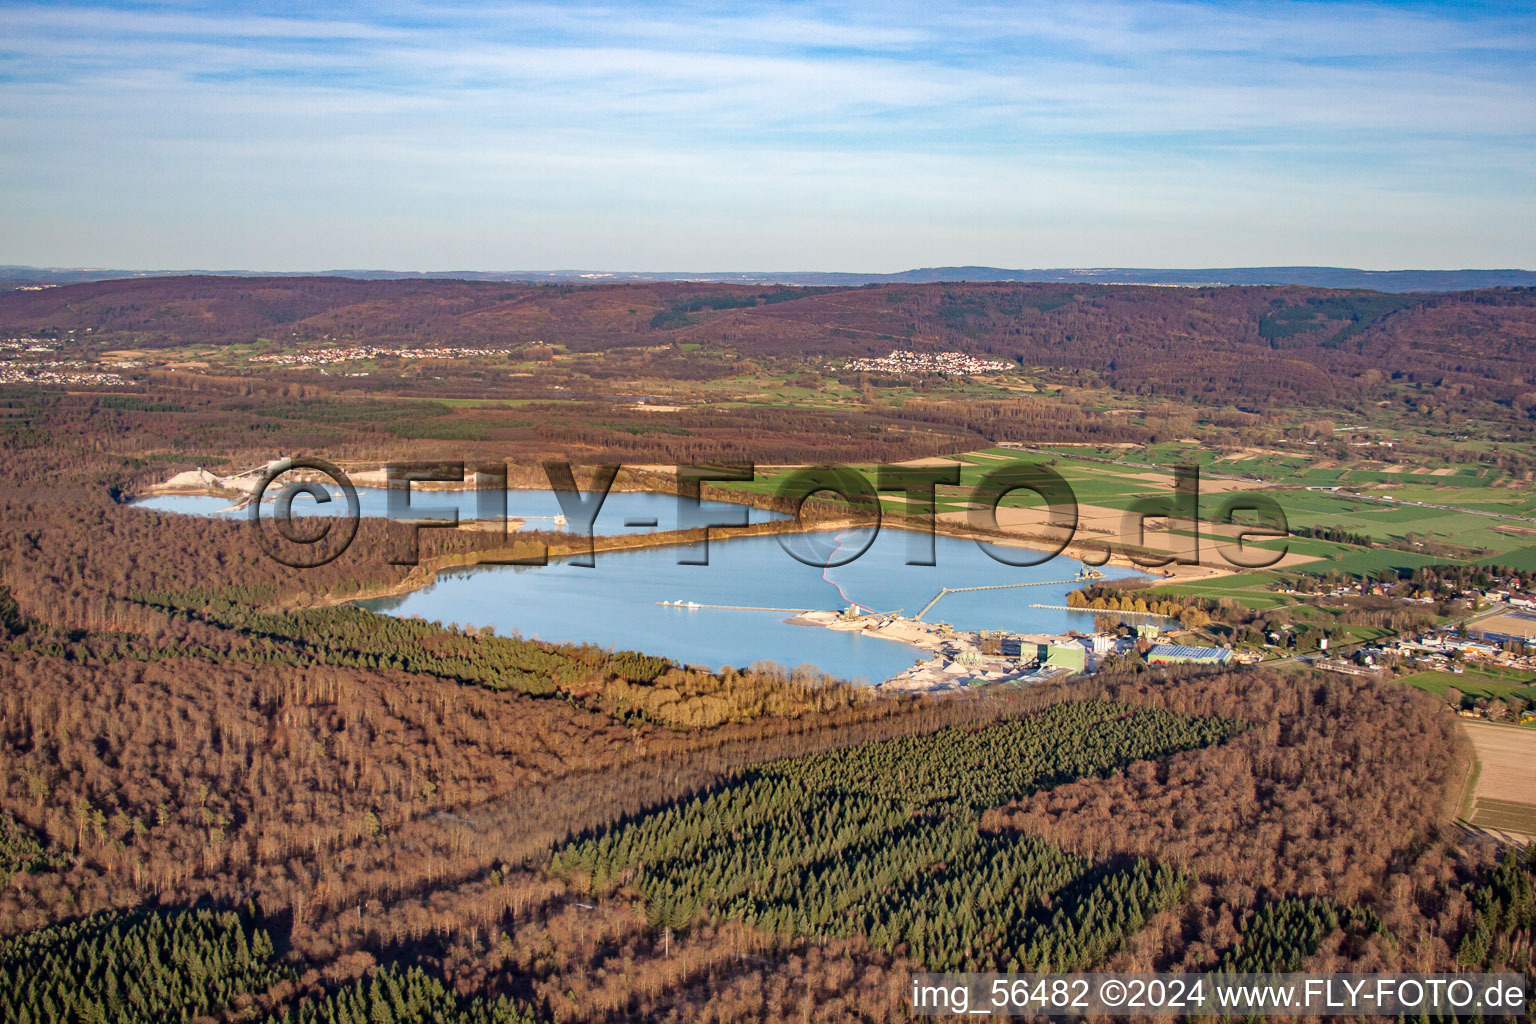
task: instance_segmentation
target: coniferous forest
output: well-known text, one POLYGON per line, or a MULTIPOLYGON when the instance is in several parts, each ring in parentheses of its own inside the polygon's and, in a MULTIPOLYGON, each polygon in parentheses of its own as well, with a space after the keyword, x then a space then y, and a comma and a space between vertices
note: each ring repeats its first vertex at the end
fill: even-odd
POLYGON ((148 911, 98 914, 63 925, 49 926, 5 941, 0 947, 0 1011, 6 1020, 24 1024, 61 1020, 142 1022, 187 1021, 221 1012, 296 976, 293 968, 277 959, 270 934, 236 911, 191 910, 167 913, 148 911))
POLYGON ((722 789, 578 841, 556 852, 552 866, 560 874, 580 875, 594 893, 630 885, 643 897, 650 915, 675 929, 701 917, 722 916, 776 932, 809 937, 860 935, 878 948, 911 956, 934 970, 1065 969, 1097 963, 1153 914, 1176 904, 1185 884, 1175 871, 1142 860, 1116 867, 1093 865, 1031 838, 980 833, 977 818, 984 809, 1067 780, 1097 775, 1136 761, 1219 742, 1239 727, 1219 720, 1188 720, 1163 712, 1096 702, 1072 702, 1024 719, 983 727, 955 727, 925 736, 862 745, 827 754, 752 767, 722 789))

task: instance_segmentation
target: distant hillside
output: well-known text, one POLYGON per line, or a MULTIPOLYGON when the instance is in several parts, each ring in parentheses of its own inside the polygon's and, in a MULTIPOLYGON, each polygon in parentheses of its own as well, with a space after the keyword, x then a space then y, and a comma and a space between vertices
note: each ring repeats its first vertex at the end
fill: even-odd
POLYGON ((1536 285, 1536 270, 1419 270, 1375 271, 1329 267, 1274 267, 1190 269, 1099 268, 1013 270, 987 267, 943 267, 918 269, 890 275, 851 275, 811 274, 787 283, 830 284, 965 282, 1006 282, 1129 284, 1192 286, 1209 285, 1289 285, 1341 289, 1365 289, 1394 293, 1454 291, 1499 287, 1522 287, 1536 285))
MULTIPOLYGON (((1130 284, 1181 286, 1289 285, 1341 289, 1366 289, 1389 293, 1461 291, 1486 288, 1536 286, 1536 271, 1515 269, 1374 271, 1332 267, 1271 267, 1187 269, 1128 268, 1077 268, 1009 269, 978 266, 919 268, 890 274, 801 271, 767 272, 612 272, 569 270, 541 271, 445 271, 417 272, 345 269, 313 273, 282 273, 286 277, 340 277, 363 280, 442 279, 501 282, 550 282, 583 284, 685 282, 819 286, 857 286, 890 283, 988 282, 1130 284)), ((190 275, 233 277, 265 277, 268 272, 186 270, 136 271, 95 268, 40 268, 24 266, 0 266, 0 288, 190 275)))
POLYGON ((202 276, 103 281, 0 294, 0 337, 55 336, 97 346, 142 349, 244 343, 274 352, 284 345, 359 340, 388 345, 522 346, 552 344, 570 353, 607 353, 607 358, 585 370, 619 378, 646 373, 696 380, 729 372, 742 359, 798 361, 886 354, 892 347, 952 351, 1070 374, 1081 386, 1108 385, 1127 392, 1217 403, 1326 404, 1385 374, 1447 391, 1445 401, 1464 405, 1475 395, 1507 406, 1536 407, 1529 367, 1536 366, 1536 289, 1510 288, 1444 293, 1387 294, 1380 291, 1306 288, 1292 285, 1196 288, 1075 283, 898 283, 845 288, 694 282, 613 282, 600 286, 457 280, 369 280, 314 276, 282 278, 202 276))

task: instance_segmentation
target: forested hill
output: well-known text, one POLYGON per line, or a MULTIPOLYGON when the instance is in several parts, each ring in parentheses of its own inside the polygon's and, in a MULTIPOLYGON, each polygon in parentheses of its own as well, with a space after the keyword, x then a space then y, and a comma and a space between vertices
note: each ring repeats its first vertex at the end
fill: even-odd
MULTIPOLYGON (((755 285, 852 286, 871 284, 954 282, 1038 282, 1201 286, 1214 285, 1295 285, 1325 288, 1369 289, 1386 292, 1443 291, 1536 286, 1536 271, 1519 269, 1407 270, 1378 271, 1335 267, 1289 266, 1178 269, 1121 267, 1010 269, 986 266, 944 266, 885 273, 791 271, 657 272, 547 271, 465 271, 409 272, 382 270, 338 270, 291 276, 333 276, 369 280, 439 279, 498 282, 647 283, 678 281, 755 285)), ((269 275, 247 271, 146 271, 0 266, 0 285, 56 285, 120 279, 207 274, 249 278, 269 275)))
POLYGON ((568 353, 643 354, 650 375, 692 380, 736 371, 742 360, 769 358, 815 362, 887 353, 892 349, 959 350, 1029 368, 1063 372, 1080 385, 1222 403, 1279 401, 1291 407, 1336 401, 1350 381, 1384 373, 1455 390, 1464 407, 1473 396, 1509 407, 1532 389, 1518 368, 1536 365, 1536 288, 1403 295, 1283 286, 1200 288, 1066 284, 902 284, 839 289, 682 283, 573 286, 434 280, 366 281, 332 277, 270 278, 181 277, 103 282, 0 294, 0 337, 48 336, 105 349, 246 344, 252 355, 281 352, 285 347, 347 343, 513 348, 548 344, 568 353))

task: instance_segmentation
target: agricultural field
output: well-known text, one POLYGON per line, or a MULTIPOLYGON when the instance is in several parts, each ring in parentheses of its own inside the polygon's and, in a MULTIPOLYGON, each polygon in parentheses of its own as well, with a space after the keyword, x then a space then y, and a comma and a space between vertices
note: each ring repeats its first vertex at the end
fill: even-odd
POLYGON ((1501 698, 1514 695, 1536 703, 1536 678, 1527 673, 1519 673, 1501 669, 1467 668, 1461 673, 1431 670, 1400 677, 1399 681, 1439 695, 1444 695, 1448 688, 1455 688, 1468 697, 1501 698))
MULTIPOLYGON (((1386 492, 1380 497, 1359 497, 1294 487, 1265 485, 1261 490, 1278 502, 1292 528, 1335 529, 1370 538, 1378 543, 1446 542, 1465 547, 1483 547, 1498 554, 1518 551, 1536 536, 1536 514, 1528 525, 1489 514, 1525 515, 1536 507, 1536 488, 1500 489, 1500 497, 1490 502, 1488 492, 1450 486, 1386 492), (1406 500, 1460 507, 1432 508, 1400 504, 1406 500)), ((1234 481, 1205 472, 1214 463, 1211 452, 1177 451, 1164 444, 1143 449, 1107 450, 1121 463, 1127 454, 1161 455, 1161 459, 1144 458, 1145 468, 1091 461, 1071 453, 1082 449, 1060 447, 1061 454, 1044 461, 1038 453, 998 447, 955 457, 966 465, 962 480, 969 484, 988 469, 1009 461, 1046 462, 1066 479, 1083 503, 1124 510, 1143 497, 1168 495, 1173 485, 1172 469, 1187 454, 1204 454, 1206 465, 1202 467, 1202 516, 1211 516, 1219 509, 1224 491, 1260 489, 1251 481, 1234 481)), ((1292 538, 1292 549, 1333 555, 1344 548, 1305 538, 1292 538)), ((1023 491, 1005 500, 1004 507, 1032 507, 1039 499, 1023 491)))
POLYGON ((1536 571, 1536 547, 1524 547, 1480 560, 1480 564, 1506 566, 1524 571, 1536 571))
MULTIPOLYGON (((1250 546, 1285 553, 1273 569, 1229 572, 1214 578, 1181 579, 1156 586, 1156 595, 1229 599, 1256 611, 1305 605, 1305 599, 1278 592, 1302 576, 1331 574, 1364 579, 1407 574, 1419 567, 1463 560, 1487 551, 1483 564, 1520 566, 1536 557, 1536 549, 1523 546, 1526 528, 1472 509, 1434 508, 1388 504, 1374 498, 1287 486, 1273 487, 1207 475, 1202 478, 1201 513, 1209 519, 1233 491, 1261 491, 1280 505, 1291 528, 1318 535, 1247 541, 1250 546)), ((935 508, 945 522, 958 526, 968 524, 975 486, 991 471, 1013 464, 1046 465, 1065 479, 1078 501, 1079 541, 1109 539, 1123 550, 1138 541, 1126 533, 1128 511, 1150 498, 1168 498, 1175 482, 1167 463, 1153 464, 1152 457, 1176 460, 1193 451, 1189 446, 1162 444, 1144 448, 1068 446, 1031 450, 997 445, 919 464, 957 463, 961 486, 939 485, 935 508)), ((1002 528, 1036 534, 1044 527, 1044 499, 1030 490, 1009 493, 1000 504, 1002 528)), ((790 467, 759 467, 757 481, 723 486, 763 498, 773 495, 791 471, 790 467)), ((1202 563, 1218 571, 1231 569, 1220 558, 1217 542, 1231 527, 1218 528, 1208 522, 1202 525, 1202 563)), ((1189 529, 1149 531, 1139 542, 1151 550, 1175 551, 1187 546, 1189 529)), ((901 516, 913 513, 903 495, 881 493, 882 513, 901 516)), ((1434 487, 1446 499, 1476 494, 1464 487, 1434 487)), ((874 463, 852 467, 872 482, 876 476, 874 463)), ((1504 494, 1524 493, 1500 488, 1504 494)))
POLYGON ((1159 584, 1147 593, 1160 597, 1191 596, 1213 600, 1230 599, 1250 608, 1260 610, 1294 606, 1298 603, 1294 597, 1276 592, 1271 588, 1280 580, 1275 574, 1264 572, 1249 572, 1175 584, 1159 584))
POLYGON ((1531 766, 1536 763, 1536 729, 1524 729, 1479 721, 1463 720, 1461 725, 1474 747, 1477 761, 1476 774, 1471 790, 1467 819, 1473 826, 1521 836, 1528 840, 1536 839, 1536 789, 1531 786, 1531 766))
POLYGON ((1291 568, 1298 572, 1324 573, 1334 571, 1347 575, 1373 577, 1383 572, 1404 573, 1417 567, 1446 562, 1446 558, 1388 548, 1357 549, 1318 561, 1302 563, 1291 568))

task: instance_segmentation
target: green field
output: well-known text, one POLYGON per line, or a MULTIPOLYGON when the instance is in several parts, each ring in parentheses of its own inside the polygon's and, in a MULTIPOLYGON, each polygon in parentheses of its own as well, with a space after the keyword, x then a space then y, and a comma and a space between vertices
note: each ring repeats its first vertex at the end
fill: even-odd
POLYGON ((1536 679, 1528 678, 1511 680, 1508 673, 1490 674, 1470 668, 1463 674, 1440 671, 1425 671, 1401 678, 1400 681, 1438 695, 1443 695, 1448 688, 1453 687, 1472 697, 1502 698, 1509 696, 1517 696, 1536 702, 1536 679))
POLYGON ((1385 570, 1404 572, 1420 566, 1444 562, 1446 559, 1388 548, 1354 549, 1349 553, 1313 562, 1304 563, 1288 567, 1289 571, 1301 573, 1325 573, 1332 570, 1348 575, 1370 576, 1385 570))
MULTIPOLYGON (((939 512, 965 511, 975 488, 989 472, 1012 463, 1047 464, 1066 481, 1079 503, 1126 511, 1148 496, 1170 496, 1169 486, 1141 477, 1153 469, 1167 473, 1175 463, 1195 462, 1226 475, 1253 473, 1274 480, 1287 474, 1290 485, 1263 491, 1279 503, 1292 529, 1334 529, 1366 537, 1379 546, 1366 548, 1323 539, 1293 536, 1282 541, 1256 541, 1257 546, 1311 556, 1315 560, 1288 567, 1287 575, 1337 573, 1369 577, 1384 571, 1407 573, 1417 567, 1456 559, 1413 549, 1414 542, 1457 552, 1490 551, 1481 562, 1536 570, 1536 551, 1530 537, 1495 528, 1519 525, 1474 510, 1524 514, 1536 508, 1536 493, 1493 486, 1498 474, 1484 466, 1460 469, 1448 476, 1357 470, 1309 470, 1305 456, 1265 456, 1225 463, 1217 453, 1186 444, 1168 443, 1137 449, 1061 446, 1036 452, 997 447, 959 454, 961 486, 940 486, 937 492, 939 512), (1361 473, 1397 485, 1390 493, 1405 499, 1464 504, 1463 509, 1402 506, 1306 489, 1295 484, 1342 486, 1371 484, 1361 473), (1111 459, 1136 465, 1117 465, 1095 460, 1111 459)), ((1265 591, 1275 578, 1248 573, 1237 580, 1164 588, 1166 593, 1232 598, 1257 609, 1294 603, 1265 591)), ((789 471, 765 471, 751 484, 730 484, 730 488, 771 496, 789 471)), ((1008 494, 1000 504, 1008 508, 1031 508, 1044 503, 1034 491, 1021 490, 1008 494)), ((1201 498, 1201 514, 1214 517, 1225 497, 1207 492, 1201 498)), ((882 495, 882 508, 887 514, 902 515, 909 510, 902 500, 882 495)), ((864 464, 855 468, 873 482, 876 467, 864 464)))
POLYGON ((1536 571, 1536 547, 1525 547, 1481 560, 1480 564, 1505 566, 1526 571, 1536 571))
POLYGON ((1273 575, 1265 572, 1254 572, 1205 580, 1156 586, 1147 592, 1149 597, 1195 596, 1215 601, 1224 598, 1229 598, 1247 607, 1260 610, 1285 607, 1295 603, 1293 598, 1268 589, 1277 581, 1273 575))

